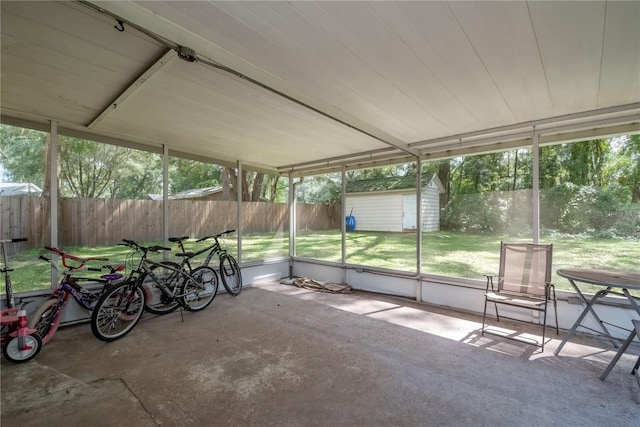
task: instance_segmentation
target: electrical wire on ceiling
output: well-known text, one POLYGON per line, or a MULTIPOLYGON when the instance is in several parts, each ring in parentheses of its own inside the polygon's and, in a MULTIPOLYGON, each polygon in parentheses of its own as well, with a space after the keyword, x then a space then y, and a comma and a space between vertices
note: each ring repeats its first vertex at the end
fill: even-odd
MULTIPOLYGON (((417 158, 420 154, 419 151, 410 147, 405 143, 394 143, 379 137, 336 117, 267 85, 244 74, 208 58, 199 55, 195 50, 185 46, 182 46, 151 31, 106 10, 90 2, 82 0, 76 1, 82 5, 116 20, 119 26, 124 29, 124 24, 128 25, 160 43, 166 47, 177 52, 179 58, 188 62, 197 62, 232 75, 270 92, 283 98, 351 129, 383 143, 393 148, 400 150, 417 158)), ((121 30, 116 26, 117 31, 121 30)))

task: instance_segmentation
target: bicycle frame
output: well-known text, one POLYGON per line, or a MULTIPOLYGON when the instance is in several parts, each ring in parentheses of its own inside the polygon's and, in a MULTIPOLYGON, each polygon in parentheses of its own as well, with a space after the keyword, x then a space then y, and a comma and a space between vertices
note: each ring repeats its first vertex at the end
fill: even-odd
POLYGON ((186 256, 181 264, 176 268, 165 263, 153 261, 148 259, 147 251, 157 252, 160 250, 165 250, 169 251, 172 249, 159 246, 155 246, 147 248, 143 247, 132 241, 124 239, 125 245, 132 247, 142 256, 138 267, 131 272, 130 279, 134 279, 136 283, 144 288, 142 281, 142 277, 150 277, 163 294, 169 298, 175 299, 183 308, 187 306, 179 299, 187 294, 176 294, 164 283, 168 280, 161 280, 153 271, 152 266, 156 266, 168 270, 182 278, 193 281, 194 279, 184 267, 188 264, 188 259, 186 256))
MULTIPOLYGON (((64 252, 57 248, 45 246, 46 249, 62 257, 62 265, 67 269, 58 287, 54 290, 51 296, 59 298, 65 304, 71 294, 81 307, 89 311, 93 310, 92 309, 91 303, 97 301, 100 293, 93 293, 82 287, 77 282, 80 280, 90 281, 97 284, 101 283, 103 287, 112 281, 120 278, 123 276, 115 273, 124 269, 124 265, 112 266, 103 266, 103 268, 109 268, 111 273, 100 278, 76 278, 71 275, 83 268, 87 262, 94 261, 108 261, 108 258, 95 257, 85 258, 74 256, 64 252), (69 260, 76 262, 74 266, 69 260)), ((59 273, 58 266, 52 260, 43 256, 39 258, 50 263, 55 270, 59 273)), ((91 271, 100 271, 103 269, 87 268, 91 271)), ((61 309, 63 305, 58 309, 61 309)))
POLYGON ((165 280, 160 279, 153 271, 150 267, 151 265, 160 267, 166 270, 172 271, 173 273, 177 274, 182 277, 192 278, 184 268, 185 263, 180 264, 179 268, 174 267, 160 262, 156 262, 151 260, 145 259, 143 264, 141 266, 143 272, 150 277, 161 291, 164 294, 168 297, 175 299, 185 295, 181 294, 176 294, 164 284, 165 280))
MULTIPOLYGON (((29 325, 30 327, 35 328, 45 344, 54 336, 60 324, 65 309, 70 296, 74 298, 78 305, 90 313, 99 299, 113 281, 122 278, 122 274, 117 273, 126 267, 122 265, 105 265, 100 268, 87 268, 87 270, 101 272, 105 267, 111 272, 98 278, 74 277, 73 274, 83 268, 86 263, 92 261, 103 261, 108 259, 95 257, 89 258, 82 258, 74 256, 52 247, 44 247, 48 250, 62 257, 62 264, 67 268, 57 287, 50 296, 36 311, 29 325), (81 280, 100 286, 98 290, 90 290, 77 284, 81 280)), ((41 255, 40 259, 49 262, 54 270, 59 273, 58 265, 50 259, 41 255)))
POLYGON ((184 257, 183 263, 188 267, 190 271, 195 271, 190 261, 199 255, 208 252, 207 256, 201 266, 213 269, 216 274, 221 280, 227 292, 233 296, 237 296, 240 292, 242 288, 242 280, 239 265, 235 259, 226 249, 222 248, 219 238, 226 234, 235 232, 235 230, 227 230, 215 235, 206 236, 197 240, 196 242, 201 242, 210 238, 214 238, 215 242, 205 248, 192 252, 187 252, 184 247, 183 241, 189 238, 189 236, 169 238, 169 241, 176 243, 181 250, 180 256, 184 257), (211 258, 217 256, 219 262, 217 266, 210 267, 211 258))
POLYGON ((220 258, 225 254, 227 254, 227 249, 222 248, 218 238, 226 234, 229 234, 235 232, 235 230, 227 230, 215 235, 206 236, 197 240, 196 242, 201 242, 211 238, 215 240, 213 244, 203 249, 193 252, 187 252, 184 247, 182 241, 189 238, 188 236, 176 238, 170 238, 169 240, 177 243, 183 254, 187 255, 184 261, 191 271, 192 267, 189 260, 190 260, 206 252, 209 252, 202 265, 208 266, 212 258, 216 255, 220 258))

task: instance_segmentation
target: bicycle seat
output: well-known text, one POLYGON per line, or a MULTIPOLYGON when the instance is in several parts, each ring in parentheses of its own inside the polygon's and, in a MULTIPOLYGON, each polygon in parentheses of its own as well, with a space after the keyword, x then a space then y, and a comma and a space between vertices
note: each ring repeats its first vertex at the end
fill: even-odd
POLYGON ((184 236, 182 237, 170 237, 167 239, 171 242, 176 243, 180 243, 180 242, 189 238, 189 236, 184 236))

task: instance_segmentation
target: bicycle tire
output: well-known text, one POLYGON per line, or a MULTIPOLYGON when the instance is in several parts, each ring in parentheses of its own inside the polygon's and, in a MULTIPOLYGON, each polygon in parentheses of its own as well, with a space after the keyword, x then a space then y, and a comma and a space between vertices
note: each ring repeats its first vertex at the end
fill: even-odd
POLYGON ((3 353, 6 359, 15 363, 24 363, 36 357, 40 351, 43 345, 41 338, 35 333, 33 333, 28 335, 24 336, 25 344, 31 346, 31 348, 27 350, 20 350, 18 346, 19 338, 15 337, 11 338, 2 348, 3 353))
POLYGON ((140 319, 144 311, 146 298, 143 288, 134 281, 127 281, 111 288, 104 293, 100 298, 92 314, 91 322, 91 326, 94 336, 100 340, 108 342, 116 340, 123 337, 133 329, 140 319))
POLYGON ((42 345, 46 345, 56 332, 59 326, 62 313, 62 308, 54 318, 54 316, 58 310, 60 302, 59 298, 51 298, 44 302, 29 319, 28 326, 30 329, 34 329, 42 341, 42 345))
POLYGON ((216 295, 218 290, 218 280, 216 271, 212 268, 207 266, 200 266, 193 270, 190 275, 193 279, 187 277, 184 282, 180 292, 180 302, 190 311, 196 312, 204 309, 212 302, 216 295))
MULTIPOLYGON (((153 314, 162 315, 170 313, 176 310, 180 305, 178 301, 174 298, 167 297, 162 291, 155 286, 155 282, 146 273, 141 280, 146 296, 145 310, 153 314)), ((169 270, 164 272, 154 272, 160 279, 164 280, 166 285, 175 293, 180 283, 181 276, 169 270), (172 280, 167 284, 167 277, 172 280)), ((167 261, 159 263, 175 268, 180 268, 179 264, 167 261)), ((150 270, 157 270, 161 266, 153 265, 150 270)))
POLYGON ((219 273, 226 291, 234 297, 240 294, 242 290, 242 277, 238 263, 232 255, 225 254, 220 257, 220 269, 219 273))

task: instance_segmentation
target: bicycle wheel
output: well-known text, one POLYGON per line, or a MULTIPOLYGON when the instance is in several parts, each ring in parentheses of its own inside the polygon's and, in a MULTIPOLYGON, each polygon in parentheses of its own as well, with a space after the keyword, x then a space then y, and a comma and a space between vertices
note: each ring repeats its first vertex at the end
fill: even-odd
POLYGON ((216 295, 218 288, 218 281, 216 272, 212 267, 202 266, 193 270, 190 276, 185 279, 179 297, 182 303, 186 306, 189 311, 199 311, 205 308, 212 302, 216 295))
POLYGON ((115 286, 102 295, 97 304, 92 314, 91 325, 93 334, 100 340, 109 342, 120 338, 124 336, 132 330, 140 319, 144 311, 145 303, 145 294, 143 289, 134 281, 129 281, 115 286))
POLYGON ((224 286, 228 293, 235 297, 235 296, 239 295, 242 290, 242 278, 239 266, 236 260, 231 255, 225 254, 220 257, 220 275, 224 286))
MULTIPOLYGON (((145 309, 152 314, 161 315, 167 314, 176 310, 179 306, 178 301, 174 298, 166 296, 157 286, 155 281, 149 275, 145 275, 142 279, 142 283, 146 296, 145 309)), ((182 276, 175 272, 153 264, 151 268, 156 276, 175 294, 181 283, 182 276)), ((174 268, 180 268, 178 263, 168 262, 161 262, 161 264, 174 268)))
POLYGON ((35 333, 24 336, 24 341, 25 349, 20 349, 18 337, 13 337, 4 345, 2 350, 5 357, 8 360, 15 363, 22 363, 30 360, 37 356, 43 345, 41 338, 35 333))
POLYGON ((47 344, 57 330, 61 319, 61 309, 59 312, 58 307, 60 300, 55 297, 44 302, 30 318, 28 323, 28 327, 36 330, 42 341, 42 345, 47 344))

